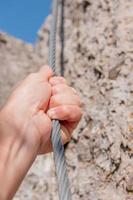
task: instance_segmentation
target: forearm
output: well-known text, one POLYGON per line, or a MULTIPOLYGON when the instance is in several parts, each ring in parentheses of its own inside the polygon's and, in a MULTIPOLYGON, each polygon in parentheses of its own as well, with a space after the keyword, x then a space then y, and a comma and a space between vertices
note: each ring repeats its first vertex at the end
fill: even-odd
POLYGON ((1 115, 0 117, 0 200, 11 200, 25 176, 28 170, 37 156, 38 147, 36 146, 34 147, 27 144, 24 138, 19 136, 19 134, 13 132, 16 131, 12 127, 7 125, 5 121, 3 121, 1 115))

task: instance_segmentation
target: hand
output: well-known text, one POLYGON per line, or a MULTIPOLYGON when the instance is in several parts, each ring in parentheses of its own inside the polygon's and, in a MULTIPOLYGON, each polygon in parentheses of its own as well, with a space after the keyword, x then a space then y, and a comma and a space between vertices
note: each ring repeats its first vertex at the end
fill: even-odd
MULTIPOLYGON (((45 114, 51 95, 51 86, 48 81, 51 76, 52 76, 52 72, 50 68, 48 67, 43 67, 39 72, 30 74, 24 81, 22 81, 12 94, 7 103, 1 112, 1 123, 3 122, 5 127, 9 127, 10 131, 12 130, 13 134, 8 133, 8 138, 10 138, 10 144, 12 141, 16 141, 16 138, 25 141, 25 145, 32 148, 37 149, 38 147, 38 152, 45 147, 45 145, 49 139, 50 138, 51 126, 51 121, 49 117, 45 114)), ((3 140, 6 143, 7 138, 3 136, 3 140)))
MULTIPOLYGON (((81 118, 82 114, 82 103, 79 96, 75 90, 67 84, 66 80, 62 77, 52 77, 52 72, 50 68, 45 66, 38 72, 30 75, 15 89, 6 105, 1 112, 2 120, 3 122, 5 118, 5 127, 11 126, 9 130, 13 129, 14 134, 9 133, 8 137, 10 137, 10 142, 16 138, 23 138, 28 146, 36 148, 38 147, 38 153, 46 153, 52 151, 52 147, 50 138, 51 128, 51 119, 56 119, 60 120, 61 124, 62 134, 62 140, 63 144, 70 141, 72 133, 78 124, 81 118)), ((3 137, 3 141, 6 142, 6 138, 3 137)))
POLYGON ((60 77, 51 77, 49 80, 50 85, 51 83, 52 89, 52 96, 51 96, 49 104, 47 113, 50 118, 52 119, 56 119, 60 120, 61 127, 62 131, 62 136, 63 142, 64 144, 69 141, 70 141, 73 131, 77 126, 82 116, 82 108, 83 104, 78 94, 75 89, 69 86, 64 78, 59 76, 60 77))
POLYGON ((15 193, 21 182, 25 176, 28 170, 34 161, 41 148, 46 144, 50 137, 51 127, 51 121, 45 112, 47 108, 51 95, 51 86, 48 81, 52 74, 52 70, 48 67, 44 67, 38 72, 30 75, 23 81, 19 85, 14 91, 6 104, 3 108, 0 113, 0 199, 6 199, 4 200, 12 199, 15 193))
POLYGON ((66 82, 64 78, 60 77, 52 77, 52 72, 50 68, 45 66, 39 72, 31 74, 23 81, 19 85, 14 91, 6 104, 0 113, 0 189, 0 199, 11 199, 15 193, 19 185, 23 179, 28 170, 35 159, 38 153, 46 153, 52 151, 50 136, 51 130, 51 119, 57 119, 61 121, 62 135, 62 142, 65 143, 70 140, 72 132, 76 127, 82 115, 81 106, 82 105, 79 97, 73 88, 69 87, 66 82), (19 173, 15 174, 17 170, 19 173))

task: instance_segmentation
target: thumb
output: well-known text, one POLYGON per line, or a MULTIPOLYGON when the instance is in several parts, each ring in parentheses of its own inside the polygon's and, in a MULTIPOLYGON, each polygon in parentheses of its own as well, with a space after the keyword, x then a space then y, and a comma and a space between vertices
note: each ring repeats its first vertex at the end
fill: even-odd
POLYGON ((48 66, 46 65, 42 67, 39 72, 42 76, 43 78, 43 80, 48 82, 49 80, 53 75, 52 69, 48 66))

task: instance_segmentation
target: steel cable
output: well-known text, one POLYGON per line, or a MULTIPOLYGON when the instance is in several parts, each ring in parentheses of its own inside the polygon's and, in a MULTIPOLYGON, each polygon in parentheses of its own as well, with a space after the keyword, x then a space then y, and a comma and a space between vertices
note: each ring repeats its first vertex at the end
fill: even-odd
MULTIPOLYGON (((56 171, 58 185, 59 197, 60 200, 71 200, 71 194, 69 181, 67 172, 67 168, 65 159, 64 154, 64 147, 61 140, 61 129, 60 124, 58 120, 52 120, 52 131, 51 136, 53 151, 54 155, 54 159, 56 171)), ((54 75, 56 75, 56 36, 57 22, 58 12, 59 0, 53 0, 52 22, 51 27, 50 33, 49 48, 49 64, 51 67, 53 71, 54 75)))

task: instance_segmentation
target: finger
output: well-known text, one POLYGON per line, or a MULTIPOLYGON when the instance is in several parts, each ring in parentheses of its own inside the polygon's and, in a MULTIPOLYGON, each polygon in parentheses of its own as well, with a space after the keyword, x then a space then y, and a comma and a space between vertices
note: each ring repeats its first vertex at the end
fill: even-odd
POLYGON ((82 104, 80 97, 74 94, 72 94, 68 92, 66 93, 65 91, 65 94, 58 94, 51 97, 49 104, 49 108, 53 108, 61 105, 76 105, 81 107, 83 106, 83 102, 82 104))
MULTIPOLYGON (((61 140, 63 145, 70 141, 71 139, 71 135, 65 127, 66 126, 61 125, 61 140)), ((46 154, 54 151, 53 150, 51 139, 49 139, 47 143, 41 145, 40 151, 39 154, 44 154, 45 153, 46 154)))
POLYGON ((67 84, 67 83, 66 79, 60 76, 53 76, 55 77, 51 77, 49 80, 49 82, 52 86, 63 83, 66 84, 67 84))
POLYGON ((22 83, 25 82, 25 83, 30 82, 37 83, 38 82, 45 81, 49 82, 47 81, 52 77, 53 73, 52 75, 52 69, 51 71, 50 67, 46 66, 43 66, 38 72, 34 72, 29 74, 26 78, 26 79, 23 80, 22 83))
POLYGON ((52 95, 54 95, 60 93, 64 93, 64 90, 66 94, 68 92, 72 94, 78 95, 77 91, 73 88, 69 86, 68 85, 63 83, 64 84, 58 84, 53 86, 52 89, 52 95))
POLYGON ((69 91, 69 86, 63 83, 62 84, 58 84, 53 86, 52 89, 52 96, 56 95, 56 94, 64 92, 63 93, 65 92, 63 91, 69 91))
POLYGON ((71 136, 72 136, 69 132, 65 127, 66 126, 61 125, 61 134, 62 144, 65 144, 71 140, 71 136))
POLYGON ((82 116, 82 110, 79 106, 75 105, 61 105, 63 106, 59 106, 48 110, 47 114, 49 117, 49 118, 53 119, 57 119, 61 121, 65 121, 64 120, 75 122, 76 121, 80 121, 80 120, 82 116))
POLYGON ((52 76, 53 74, 52 69, 48 66, 44 66, 40 69, 39 74, 41 74, 42 77, 44 81, 49 81, 49 80, 52 76))
MULTIPOLYGON (((63 126, 61 124, 61 140, 63 145, 70 141, 71 139, 71 134, 69 134, 68 130, 63 126)), ((41 145, 40 149, 39 154, 46 154, 54 151, 53 150, 51 139, 46 143, 41 145)))

